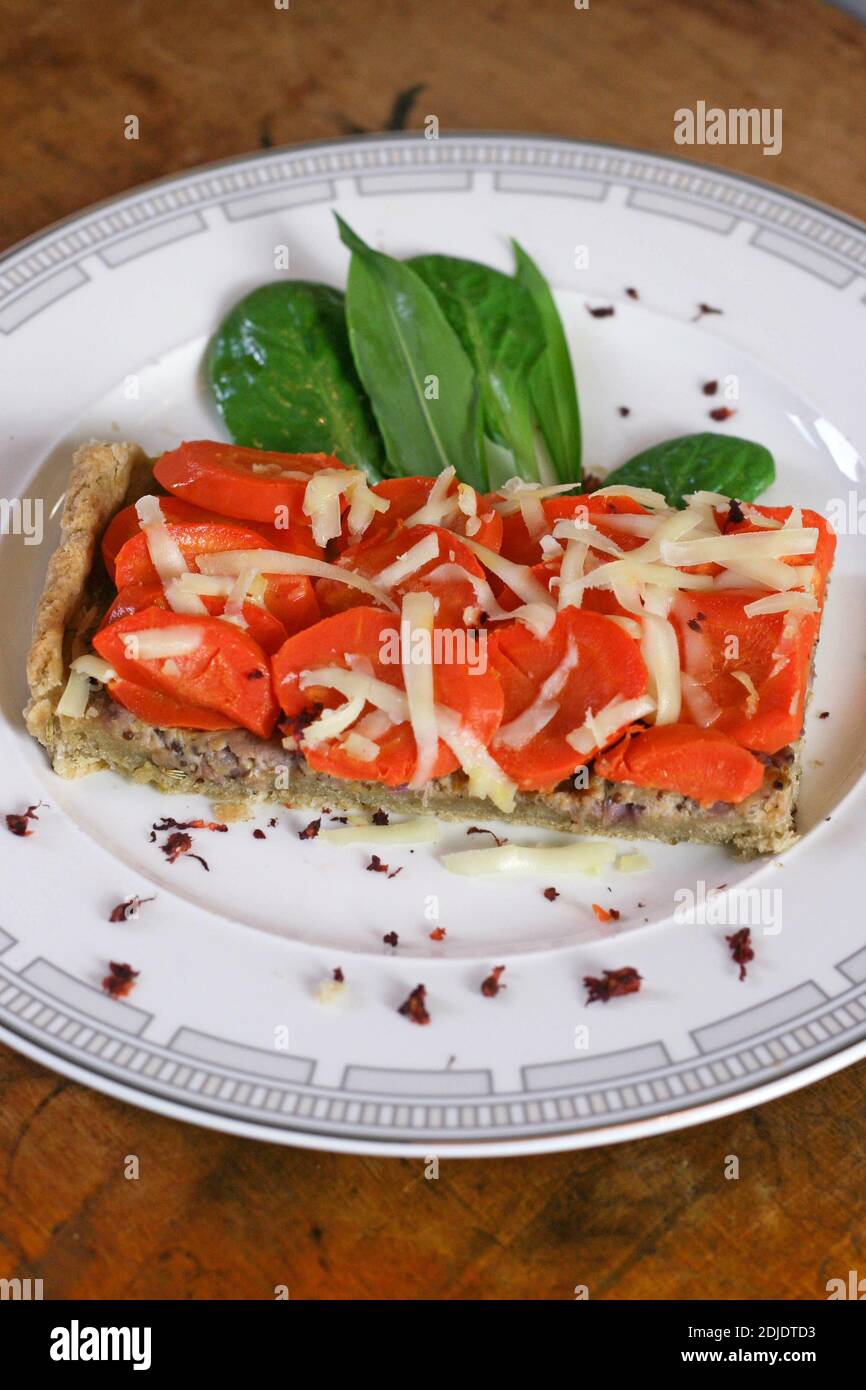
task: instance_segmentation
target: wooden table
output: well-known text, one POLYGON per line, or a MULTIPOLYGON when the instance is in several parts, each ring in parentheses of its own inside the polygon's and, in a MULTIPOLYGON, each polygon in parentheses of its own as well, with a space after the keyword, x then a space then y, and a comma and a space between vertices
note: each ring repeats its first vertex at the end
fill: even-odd
MULTIPOLYGON (((571 1298, 576 1284, 587 1284, 592 1298, 823 1297, 826 1279, 863 1266, 866 1064, 768 1107, 677 1135, 610 1149, 540 1158, 441 1164, 439 1180, 425 1180, 421 1162, 326 1156, 216 1135, 113 1102, 0 1048, 0 1277, 43 1277, 46 1297, 271 1298, 276 1284, 288 1284, 292 1298, 571 1298), (124 1180, 124 1158, 140 1157, 139 1181, 124 1180), (724 1177, 728 1154, 740 1157, 739 1180, 724 1177)), ((753 146, 704 147, 703 159, 781 183, 866 217, 865 27, 817 0, 732 0, 712 6, 681 0, 592 0, 584 11, 565 0, 439 0, 433 5, 386 0, 292 0, 287 12, 265 3, 68 0, 62 5, 0 0, 7 52, 0 95, 4 156, 0 243, 5 245, 78 208, 165 173, 253 148, 439 118, 441 128, 534 130, 673 151, 673 112, 683 105, 782 107, 785 144, 775 159, 753 146), (139 115, 141 139, 123 139, 124 116, 139 115)))

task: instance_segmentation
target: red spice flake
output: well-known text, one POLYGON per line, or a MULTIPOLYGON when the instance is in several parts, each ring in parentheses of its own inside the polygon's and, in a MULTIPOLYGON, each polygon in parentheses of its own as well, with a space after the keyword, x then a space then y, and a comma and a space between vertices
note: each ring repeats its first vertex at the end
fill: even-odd
POLYGON ((263 840, 267 838, 264 830, 260 828, 255 828, 252 833, 254 838, 259 840, 263 840))
POLYGON ((140 898, 136 894, 133 897, 116 905, 112 910, 108 920, 112 923, 124 922, 137 917, 139 907, 144 903, 154 901, 154 897, 140 898))
POLYGON ((704 382, 701 389, 706 396, 711 396, 715 395, 718 389, 718 380, 709 380, 704 382))
POLYGON ((640 990, 642 978, 634 968, 625 967, 612 971, 603 970, 603 979, 586 975, 583 982, 588 992, 587 1004, 598 1000, 605 1002, 612 998, 637 992, 640 990))
POLYGON ((621 915, 620 911, 612 908, 606 909, 598 903, 592 903, 592 909, 597 919, 602 923, 608 923, 612 921, 618 921, 621 915))
POLYGON ((739 981, 745 980, 747 973, 747 963, 754 959, 755 953, 751 943, 751 932, 749 927, 743 927, 725 938, 730 949, 733 961, 739 965, 739 981))
POLYGON ((472 826, 466 830, 466 835, 481 834, 490 834, 496 846, 500 847, 508 842, 506 838, 500 838, 490 829, 482 827, 472 826))
POLYGON ((720 406, 708 411, 709 417, 716 421, 723 422, 730 418, 736 413, 735 409, 727 406, 720 406))
POLYGON ((372 824, 378 826, 387 826, 389 823, 389 816, 387 812, 382 809, 378 809, 372 816, 372 824))
POLYGON ((702 630, 699 620, 696 617, 688 620, 687 626, 695 632, 701 632, 702 630))
POLYGON ((397 932, 392 930, 383 936, 383 942, 391 947, 396 948, 399 941, 399 937, 397 932))
POLYGON ((423 984, 419 984, 410 993, 406 1000, 398 1009, 399 1013, 418 1025, 428 1025, 431 1020, 426 1005, 426 988, 423 984))
POLYGON ((551 886, 544 889, 543 891, 543 895, 547 900, 552 902, 556 900, 560 895, 557 889, 551 886))
POLYGON ((430 939, 438 942, 444 940, 446 936, 446 930, 443 926, 438 926, 429 933, 430 939))
POLYGON ((640 296, 636 288, 631 287, 627 287, 625 291, 626 295, 630 298, 634 300, 639 300, 640 296))
POLYGON ((191 853, 192 843, 191 837, 187 833, 180 831, 174 831, 160 848, 165 855, 169 863, 175 863, 180 856, 185 855, 200 862, 205 870, 209 872, 209 866, 202 856, 191 853))
POLYGON ((201 819, 192 820, 187 822, 182 822, 170 817, 164 817, 161 821, 153 824, 152 831, 158 833, 169 830, 186 831, 191 829, 211 831, 221 833, 228 833, 228 827, 225 823, 207 822, 201 819))
POLYGON ((388 873, 389 866, 383 863, 378 855, 373 854, 369 863, 366 867, 367 871, 379 873, 388 873))
POLYGON ((260 679, 264 677, 264 672, 257 669, 246 673, 246 679, 251 680, 260 679))
POLYGON ((334 981, 338 983, 344 983, 344 979, 345 979, 343 971, 339 966, 332 971, 334 981))
POLYGON ((16 836, 25 837, 32 835, 33 831, 27 827, 30 820, 39 820, 36 812, 43 803, 36 803, 21 813, 6 814, 6 824, 9 831, 16 836))
POLYGON ((631 412, 629 407, 624 406, 618 406, 618 414, 624 418, 629 416, 631 412))
POLYGON ((725 522, 725 528, 729 525, 735 525, 743 523, 746 519, 745 515, 738 501, 732 498, 729 503, 729 508, 728 515, 725 522))
POLYGON ((698 311, 692 321, 697 321, 705 315, 722 314, 723 310, 717 308, 705 303, 698 304, 698 311))
POLYGON ((302 831, 298 832, 298 838, 302 840, 308 840, 316 838, 319 832, 321 825, 321 817, 311 821, 302 831))
POLYGON ((818 718, 822 720, 826 719, 830 717, 830 711, 823 711, 818 714, 818 718))
POLYGON ((480 991, 483 996, 490 998, 496 997, 500 990, 507 987, 500 984, 500 978, 506 967, 501 965, 493 968, 490 974, 482 983, 480 987, 480 991))
POLYGON ((274 828, 277 826, 278 822, 276 817, 269 819, 268 826, 270 828, 274 828))
POLYGON ((593 307, 586 305, 587 310, 592 317, 597 318, 606 318, 614 315, 615 311, 614 306, 605 306, 593 307))
POLYGON ((403 865, 399 867, 389 873, 388 874, 388 878, 391 879, 395 878, 402 870, 403 865))
POLYGON ((584 473, 582 477, 581 486, 581 491, 586 494, 594 492, 603 486, 603 480, 600 476, 589 473, 584 473))
POLYGON ((102 987, 109 995, 115 998, 120 998, 129 994, 140 972, 133 970, 129 964, 109 961, 109 973, 102 981, 102 987))

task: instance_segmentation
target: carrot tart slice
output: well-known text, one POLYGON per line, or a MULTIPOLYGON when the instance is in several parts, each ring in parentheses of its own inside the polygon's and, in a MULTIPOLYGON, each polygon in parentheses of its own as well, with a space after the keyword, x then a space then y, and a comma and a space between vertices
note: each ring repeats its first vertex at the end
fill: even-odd
POLYGON ((803 719, 836 538, 823 516, 801 508, 748 505, 713 493, 696 493, 678 510, 647 489, 608 486, 589 494, 514 482, 482 497, 447 470, 437 479, 397 479, 371 487, 361 473, 326 455, 284 455, 195 440, 152 461, 134 444, 92 443, 74 455, 59 539, 37 612, 28 664, 27 727, 48 750, 56 773, 70 778, 106 768, 170 792, 202 792, 225 809, 257 801, 430 812, 455 820, 490 816, 573 833, 727 844, 744 856, 775 852, 793 841, 803 719))

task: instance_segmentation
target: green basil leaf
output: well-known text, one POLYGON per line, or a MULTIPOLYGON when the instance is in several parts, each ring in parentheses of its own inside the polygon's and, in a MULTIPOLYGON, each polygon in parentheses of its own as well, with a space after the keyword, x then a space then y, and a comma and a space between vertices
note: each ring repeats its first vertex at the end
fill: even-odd
POLYGON ((682 507, 684 496, 699 490, 713 491, 744 501, 754 501, 775 479, 775 467, 772 455, 764 446, 738 437, 707 432, 668 440, 649 448, 604 477, 604 486, 614 483, 652 488, 665 496, 670 506, 682 507))
POLYGON ((549 285, 535 263, 517 242, 512 242, 516 260, 516 280, 532 298, 543 330, 544 348, 530 374, 530 389, 537 417, 553 466, 561 482, 581 480, 581 425, 574 371, 562 323, 549 285))
POLYGON ((428 286, 407 264, 371 249, 337 216, 342 241, 352 252, 348 280, 346 311, 350 342, 357 370, 371 401, 385 444, 389 464, 398 475, 434 475, 453 464, 461 478, 478 489, 486 490, 486 473, 481 454, 480 401, 477 381, 470 361, 428 286))
POLYGON ((327 285, 295 281, 266 284, 241 299, 222 321, 210 346, 207 364, 212 391, 232 439, 239 444, 278 451, 335 453, 346 465, 364 470, 373 478, 381 477, 384 460, 383 445, 352 360, 344 314, 344 295, 327 285))
POLYGON ((545 346, 539 317, 530 294, 511 277, 475 261, 440 255, 424 255, 406 262, 429 286, 477 372, 481 395, 484 433, 496 444, 509 449, 514 459, 508 475, 517 474, 527 480, 539 479, 530 383, 530 370, 545 346))

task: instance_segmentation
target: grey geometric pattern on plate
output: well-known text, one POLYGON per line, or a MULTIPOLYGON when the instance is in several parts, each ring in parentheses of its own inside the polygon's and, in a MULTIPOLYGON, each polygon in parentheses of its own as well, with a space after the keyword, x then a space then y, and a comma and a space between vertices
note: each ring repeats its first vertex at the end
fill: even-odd
MULTIPOLYGON (((578 1060, 523 1067, 521 1092, 497 1094, 489 1071, 414 1071, 348 1066, 338 1087, 316 1086, 314 1059, 267 1052, 181 1027, 166 1047, 141 1041, 152 1016, 132 1006, 111 999, 40 958, 16 974, 0 966, 0 1016, 7 1027, 71 1061, 149 1092, 249 1122, 344 1135, 360 1128, 368 1137, 414 1140, 516 1139, 528 1134, 565 1132, 646 1118, 678 1105, 705 1103, 735 1091, 746 1077, 758 1085, 866 1036, 866 947, 836 966, 850 986, 831 999, 813 981, 694 1032, 695 1057, 673 1063, 661 1042, 578 1060)), ((0 955, 15 942, 6 932, 0 933, 0 955)))

